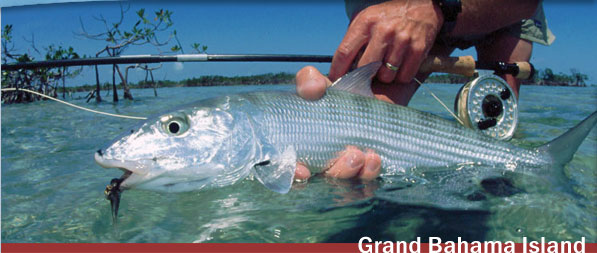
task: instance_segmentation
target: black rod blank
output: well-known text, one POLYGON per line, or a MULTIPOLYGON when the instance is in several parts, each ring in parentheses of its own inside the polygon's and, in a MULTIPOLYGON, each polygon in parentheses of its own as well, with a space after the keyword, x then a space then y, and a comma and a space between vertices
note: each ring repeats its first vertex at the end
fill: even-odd
POLYGON ((2 64, 0 69, 7 70, 64 67, 71 66, 100 65, 125 64, 152 63, 169 62, 198 62, 209 61, 232 62, 332 62, 332 56, 328 55, 301 55, 279 54, 181 54, 177 55, 130 55, 109 57, 87 58, 58 60, 46 61, 38 61, 2 64))
MULTIPOLYGON (((73 66, 100 65, 127 64, 155 63, 166 62, 204 62, 208 61, 215 62, 311 62, 328 63, 332 61, 332 55, 305 55, 283 54, 179 54, 177 55, 128 55, 109 57, 86 58, 43 61, 38 61, 2 64, 0 69, 12 71, 20 69, 51 68, 73 66)), ((531 64, 522 71, 520 69, 519 63, 487 62, 476 62, 472 69, 486 69, 493 70, 498 74, 512 74, 516 76, 522 72, 523 75, 522 79, 532 78, 534 70, 531 64)))

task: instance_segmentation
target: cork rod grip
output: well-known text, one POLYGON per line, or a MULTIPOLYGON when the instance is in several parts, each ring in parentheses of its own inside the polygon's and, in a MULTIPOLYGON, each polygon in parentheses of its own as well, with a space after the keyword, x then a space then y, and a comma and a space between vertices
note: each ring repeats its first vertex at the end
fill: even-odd
POLYGON ((518 74, 514 77, 521 80, 527 80, 532 78, 534 74, 534 69, 533 65, 528 62, 516 62, 515 64, 517 65, 519 69, 518 74))
POLYGON ((439 72, 446 73, 457 74, 469 77, 473 77, 475 70, 475 59, 471 56, 449 57, 430 56, 424 60, 419 70, 420 73, 424 73, 439 72))

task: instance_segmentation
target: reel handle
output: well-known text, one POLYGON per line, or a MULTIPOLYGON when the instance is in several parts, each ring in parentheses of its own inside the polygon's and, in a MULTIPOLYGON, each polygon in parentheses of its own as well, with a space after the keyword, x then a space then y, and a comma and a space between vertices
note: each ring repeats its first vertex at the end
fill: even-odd
POLYGON ((517 62, 513 63, 495 62, 476 62, 472 56, 447 57, 439 56, 428 56, 423 62, 420 67, 419 72, 424 73, 429 73, 436 72, 456 74, 469 77, 473 77, 475 73, 475 69, 487 69, 495 71, 496 74, 511 74, 518 79, 530 79, 533 77, 535 70, 532 64, 528 62, 517 62))

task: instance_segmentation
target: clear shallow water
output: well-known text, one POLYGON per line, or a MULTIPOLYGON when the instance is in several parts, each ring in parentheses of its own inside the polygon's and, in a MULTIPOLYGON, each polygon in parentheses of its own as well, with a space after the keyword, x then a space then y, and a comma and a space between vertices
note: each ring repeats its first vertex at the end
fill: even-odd
MULTIPOLYGON (((256 181, 244 180, 232 186, 213 190, 171 194, 131 189, 123 193, 118 224, 112 225, 109 203, 102 192, 111 179, 122 174, 117 170, 100 168, 93 160, 94 152, 137 121, 100 116, 69 108, 51 101, 30 104, 2 106, 1 181, 2 242, 356 242, 361 236, 369 236, 377 240, 412 240, 418 237, 441 236, 445 240, 456 240, 459 235, 465 240, 506 240, 521 241, 524 235, 534 240, 544 236, 549 240, 576 240, 585 235, 587 242, 597 242, 597 131, 593 130, 565 169, 574 192, 568 193, 544 186, 540 180, 526 179, 524 192, 491 200, 489 211, 448 211, 425 207, 406 206, 370 198, 381 182, 374 182, 366 185, 317 177, 310 179, 308 184, 295 184, 289 194, 281 195, 269 191, 256 181)), ((526 86, 521 90, 519 128, 513 141, 520 146, 530 147, 544 143, 558 136, 597 109, 597 88, 540 87, 526 86)), ((275 89, 290 90, 292 86, 235 86, 202 88, 166 88, 158 90, 159 97, 153 97, 153 90, 132 90, 136 100, 96 104, 74 99, 74 103, 103 111, 140 116, 147 116, 175 106, 203 98, 238 92, 275 89)), ((433 112, 445 118, 451 117, 421 88, 411 103, 412 107, 433 112)), ((431 89, 450 106, 459 85, 430 85, 431 89)))

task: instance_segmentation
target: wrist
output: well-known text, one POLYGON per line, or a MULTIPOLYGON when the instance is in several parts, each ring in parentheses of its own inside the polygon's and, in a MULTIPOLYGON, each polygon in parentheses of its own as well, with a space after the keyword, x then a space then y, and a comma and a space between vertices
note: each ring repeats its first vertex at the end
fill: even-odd
POLYGON ((432 5, 437 17, 438 17, 439 21, 438 25, 441 27, 445 21, 445 18, 441 8, 438 0, 431 0, 432 5))
POLYGON ((448 34, 454 29, 458 15, 462 10, 462 5, 460 0, 433 0, 435 6, 440 9, 443 19, 443 23, 442 27, 440 31, 441 34, 448 34))

